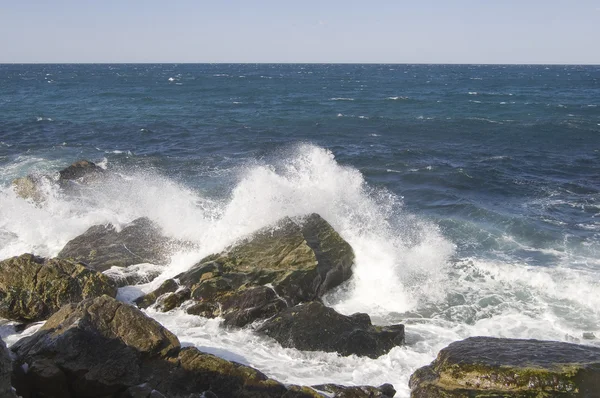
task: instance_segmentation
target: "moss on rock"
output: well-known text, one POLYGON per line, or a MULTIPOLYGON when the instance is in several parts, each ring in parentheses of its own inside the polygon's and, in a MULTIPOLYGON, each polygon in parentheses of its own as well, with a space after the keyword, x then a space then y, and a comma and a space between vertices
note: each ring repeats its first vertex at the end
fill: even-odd
POLYGON ((430 365, 418 370, 411 376, 410 383, 413 398, 441 397, 535 397, 539 398, 552 397, 593 397, 600 389, 600 348, 553 341, 502 339, 487 337, 475 337, 453 343, 441 351, 435 361, 430 365))
POLYGON ((113 282, 106 276, 88 268, 83 264, 69 260, 53 259, 46 259, 29 254, 24 254, 0 262, 0 316, 9 319, 28 322, 43 320, 47 318, 66 304, 73 303, 89 298, 98 297, 106 294, 112 297, 116 296, 117 290, 113 282))

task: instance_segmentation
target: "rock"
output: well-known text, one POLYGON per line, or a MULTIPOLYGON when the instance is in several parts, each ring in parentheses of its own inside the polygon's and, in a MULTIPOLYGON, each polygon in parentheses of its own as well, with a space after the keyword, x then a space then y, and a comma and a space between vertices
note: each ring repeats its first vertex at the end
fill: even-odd
POLYGON ((100 167, 86 160, 81 160, 58 172, 58 178, 47 175, 29 175, 15 179, 12 183, 14 191, 21 197, 25 199, 32 200, 35 204, 39 205, 46 200, 46 195, 41 188, 43 184, 56 184, 57 181, 60 187, 65 188, 75 181, 79 183, 88 183, 95 180, 98 177, 104 175, 105 171, 100 167))
POLYGON ((85 263, 90 267, 98 271, 103 272, 114 266, 119 267, 127 267, 134 264, 146 263, 159 264, 166 264, 169 260, 169 254, 174 242, 162 235, 159 227, 146 217, 142 217, 135 220, 118 232, 112 224, 92 226, 83 234, 68 242, 58 255, 58 258, 71 258, 85 263))
POLYGON ((269 336, 276 340, 284 347, 292 347, 300 350, 334 352, 338 352, 342 355, 355 355, 376 358, 386 353, 392 348, 404 343, 404 325, 396 325, 384 327, 373 326, 368 315, 360 313, 348 316, 337 313, 334 309, 324 306, 321 302, 315 301, 286 309, 267 321, 257 329, 258 332, 269 336))
POLYGON ((117 285, 117 287, 121 287, 142 284, 150 282, 160 275, 164 270, 164 265, 157 265, 146 263, 144 264, 137 264, 126 267, 122 267, 114 266, 103 272, 107 276, 113 280, 117 285))
POLYGON ((10 357, 10 353, 5 344, 3 340, 0 339, 0 397, 13 398, 17 398, 12 388, 11 378, 13 371, 12 361, 10 357))
POLYGON ((292 393, 283 385, 267 377, 258 370, 204 353, 190 347, 182 349, 176 336, 134 307, 117 301, 107 296, 86 300, 77 305, 69 304, 52 316, 38 332, 17 342, 12 348, 17 356, 19 365, 30 364, 30 370, 26 375, 31 392, 26 394, 18 390, 25 398, 42 397, 68 397, 66 391, 73 397, 99 398, 104 397, 213 397, 292 397, 305 398, 319 396, 314 394, 292 393))
POLYGON ((113 282, 106 276, 88 268, 84 265, 70 260, 58 259, 46 259, 29 254, 24 254, 17 257, 13 257, 0 262, 0 316, 8 319, 26 322, 30 322, 44 320, 57 311, 65 304, 78 302, 84 299, 101 296, 105 294, 115 297, 117 290, 113 282))
MULTIPOLYGON (((176 277, 180 284, 190 289, 191 297, 197 303, 188 307, 188 311, 210 317, 224 316, 226 325, 243 326, 256 320, 268 318, 287 306, 320 298, 326 292, 350 278, 354 259, 353 248, 322 218, 315 213, 305 217, 293 219, 285 218, 270 227, 260 230, 251 236, 220 253, 206 257, 188 271, 176 277)), ((158 293, 152 292, 149 296, 141 299, 146 304, 156 299, 158 293)))
POLYGON ((86 160, 82 160, 74 163, 59 172, 59 181, 85 180, 89 180, 101 175, 106 171, 92 162, 86 160))
POLYGON ((379 387, 365 386, 354 386, 352 387, 333 384, 329 384, 313 386, 314 389, 332 394, 337 398, 392 398, 396 393, 396 391, 392 385, 386 383, 379 387))
POLYGON ((41 187, 43 177, 39 176, 29 175, 27 176, 18 178, 12 181, 12 185, 13 189, 17 195, 26 200, 31 200, 35 204, 39 205, 46 200, 46 196, 41 187))
POLYGON ((140 308, 144 309, 150 306, 155 303, 158 298, 169 293, 175 293, 179 288, 179 284, 172 279, 168 279, 162 283, 160 287, 152 292, 144 296, 140 297, 135 300, 136 305, 140 308))
POLYGON ((549 397, 597 397, 600 390, 600 348, 553 341, 506 339, 487 337, 474 337, 455 342, 442 349, 432 364, 419 369, 410 377, 411 398, 453 397, 512 397, 516 398, 549 397))

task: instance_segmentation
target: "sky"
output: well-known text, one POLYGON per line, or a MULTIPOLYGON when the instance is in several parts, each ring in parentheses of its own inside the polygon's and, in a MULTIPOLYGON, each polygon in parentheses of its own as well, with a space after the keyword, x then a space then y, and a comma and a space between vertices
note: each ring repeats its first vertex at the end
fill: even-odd
POLYGON ((224 63, 369 63, 600 64, 600 0, 362 0, 299 0, 224 0, 214 1, 192 0, 97 0, 0 0, 0 63, 119 63, 123 62, 224 63))

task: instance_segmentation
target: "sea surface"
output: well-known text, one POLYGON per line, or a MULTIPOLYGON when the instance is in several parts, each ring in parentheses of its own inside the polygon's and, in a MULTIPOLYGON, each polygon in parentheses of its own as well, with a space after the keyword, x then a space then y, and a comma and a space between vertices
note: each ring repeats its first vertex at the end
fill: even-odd
MULTIPOLYGON (((328 220, 355 249, 356 263, 351 281, 326 297, 326 302, 342 313, 367 312, 377 324, 405 323, 408 343, 377 359, 284 349, 272 340, 254 335, 250 330, 223 330, 218 322, 175 312, 147 312, 174 332, 183 343, 252 366, 285 383, 394 384, 400 397, 409 397, 408 378, 415 369, 432 361, 440 349, 453 341, 476 335, 563 340, 600 346, 600 66, 367 65, 256 64, 0 65, 0 259, 28 252, 54 257, 65 243, 95 224, 112 223, 121 226, 142 215, 153 219, 171 236, 197 242, 199 250, 176 253, 157 281, 141 287, 146 291, 193 265, 195 261, 280 218, 316 212, 328 220), (51 185, 45 186, 49 198, 41 207, 17 197, 10 186, 12 179, 29 174, 52 174, 79 159, 88 159, 122 177, 87 187, 80 195, 68 196, 51 185)), ((130 300, 136 292, 123 288, 119 297, 130 300)), ((12 343, 19 337, 4 329, 4 338, 12 343)))

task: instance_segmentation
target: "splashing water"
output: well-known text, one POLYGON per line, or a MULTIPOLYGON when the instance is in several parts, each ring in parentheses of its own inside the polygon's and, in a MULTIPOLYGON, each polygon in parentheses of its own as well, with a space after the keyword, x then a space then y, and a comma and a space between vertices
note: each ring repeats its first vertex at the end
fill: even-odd
MULTIPOLYGON (((65 194, 50 182, 43 187, 47 200, 37 206, 17 196, 8 185, 0 190, 0 258, 31 252, 45 256, 55 256, 68 241, 95 224, 114 223, 118 228, 138 217, 146 216, 158 223, 166 235, 195 242, 199 248, 175 254, 158 279, 135 289, 148 291, 165 279, 184 271, 204 256, 219 251, 244 236, 283 217, 318 212, 352 245, 356 255, 353 279, 326 297, 324 301, 343 313, 368 312, 376 323, 405 322, 408 346, 395 348, 381 358, 340 357, 334 354, 283 349, 272 340, 254 335, 249 329, 225 330, 218 327, 219 320, 208 320, 175 310, 167 313, 146 312, 175 333, 185 345, 195 345, 208 352, 253 366, 285 383, 306 384, 328 383, 378 385, 385 382, 393 382, 400 396, 408 397, 407 379, 415 369, 430 362, 440 349, 453 341, 474 335, 484 335, 575 340, 586 330, 598 330, 600 322, 600 302, 594 293, 599 286, 597 273, 563 267, 543 268, 508 262, 493 262, 479 258, 457 258, 455 245, 445 237, 437 226, 404 210, 400 198, 387 190, 370 187, 357 169, 339 164, 329 150, 302 143, 270 160, 249 163, 234 170, 237 181, 225 196, 214 198, 152 170, 108 168, 112 176, 79 188, 74 194, 65 194)), ((120 297, 131 299, 125 288, 120 297)))

